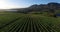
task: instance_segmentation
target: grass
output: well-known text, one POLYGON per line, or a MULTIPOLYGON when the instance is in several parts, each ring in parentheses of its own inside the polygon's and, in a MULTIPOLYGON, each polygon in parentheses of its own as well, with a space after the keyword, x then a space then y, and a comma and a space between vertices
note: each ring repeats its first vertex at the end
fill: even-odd
MULTIPOLYGON (((33 29, 38 29, 38 32, 40 30, 41 27, 41 32, 42 30, 46 32, 46 31, 50 31, 51 32, 50 30, 55 31, 56 32, 57 31, 57 32, 60 32, 60 17, 57 18, 54 18, 54 17, 47 17, 48 16, 40 15, 40 14, 20 14, 20 13, 2 13, 0 14, 0 26, 4 28, 0 29, 0 32, 6 32, 7 31, 9 32, 9 31, 12 32, 12 31, 20 31, 21 32, 21 31, 26 31, 27 30, 29 31, 30 28, 33 30, 33 29), (15 21, 12 23, 9 24, 9 22, 13 21, 14 19, 15 21), (18 20, 17 18, 19 18, 18 20), (17 20, 15 20, 16 18, 17 20), (6 25, 8 23, 8 25, 6 25), (6 26, 4 26, 5 24, 6 26), (31 25, 31 27, 29 27, 31 25), (32 27, 35 27, 35 28, 32 27), (36 27, 38 27, 36 28, 36 27), (35 25, 35 26, 34 26, 35 25), (3 27, 4 26, 4 27, 3 27), (40 28, 39 27, 40 27, 40 28)), ((37 30, 36 31, 37 31, 37 30)))

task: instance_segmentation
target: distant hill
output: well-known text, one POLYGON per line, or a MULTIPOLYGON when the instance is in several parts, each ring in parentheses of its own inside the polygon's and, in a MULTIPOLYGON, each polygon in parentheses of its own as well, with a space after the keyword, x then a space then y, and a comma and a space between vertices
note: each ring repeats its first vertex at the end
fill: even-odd
POLYGON ((56 3, 52 2, 51 3, 45 4, 41 4, 39 5, 35 4, 27 8, 18 9, 17 12, 41 12, 53 10, 56 11, 56 10, 60 10, 60 3, 56 3))
POLYGON ((40 5, 37 5, 37 4, 32 5, 30 7, 27 7, 27 8, 14 8, 14 9, 7 9, 5 11, 7 10, 7 11, 10 11, 11 10, 12 13, 14 11, 14 12, 18 12, 18 13, 29 13, 29 12, 53 12, 54 13, 54 12, 59 12, 60 13, 60 3, 55 3, 55 2, 52 2, 47 4, 40 4, 40 5), (12 10, 13 10, 13 11, 12 10), (15 11, 14 10, 15 10, 15 11))

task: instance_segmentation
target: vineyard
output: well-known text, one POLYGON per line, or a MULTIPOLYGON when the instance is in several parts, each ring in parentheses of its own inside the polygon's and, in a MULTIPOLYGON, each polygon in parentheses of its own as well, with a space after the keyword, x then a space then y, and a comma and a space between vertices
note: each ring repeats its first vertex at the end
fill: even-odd
POLYGON ((55 19, 57 18, 48 17, 39 15, 35 15, 31 14, 33 15, 29 14, 17 14, 13 13, 11 14, 0 14, 0 32, 60 32, 60 25, 58 24, 60 24, 59 20, 60 20, 59 18, 55 19))

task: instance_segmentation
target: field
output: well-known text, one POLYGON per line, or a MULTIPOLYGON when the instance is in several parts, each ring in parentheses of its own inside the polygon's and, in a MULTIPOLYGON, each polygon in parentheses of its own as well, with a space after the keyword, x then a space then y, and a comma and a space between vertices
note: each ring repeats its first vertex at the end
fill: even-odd
POLYGON ((15 13, 0 13, 0 32, 60 32, 60 17, 57 18, 44 16, 39 14, 27 14, 15 13))

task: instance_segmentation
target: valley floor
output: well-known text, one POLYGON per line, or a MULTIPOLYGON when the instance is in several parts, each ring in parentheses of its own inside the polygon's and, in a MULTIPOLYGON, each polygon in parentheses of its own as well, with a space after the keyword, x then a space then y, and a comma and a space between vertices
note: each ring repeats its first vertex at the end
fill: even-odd
POLYGON ((0 14, 0 32, 60 32, 60 18, 49 17, 40 15, 32 14, 26 14, 14 13, 7 13, 9 14, 5 13, 7 14, 4 13, 2 14, 0 14))

